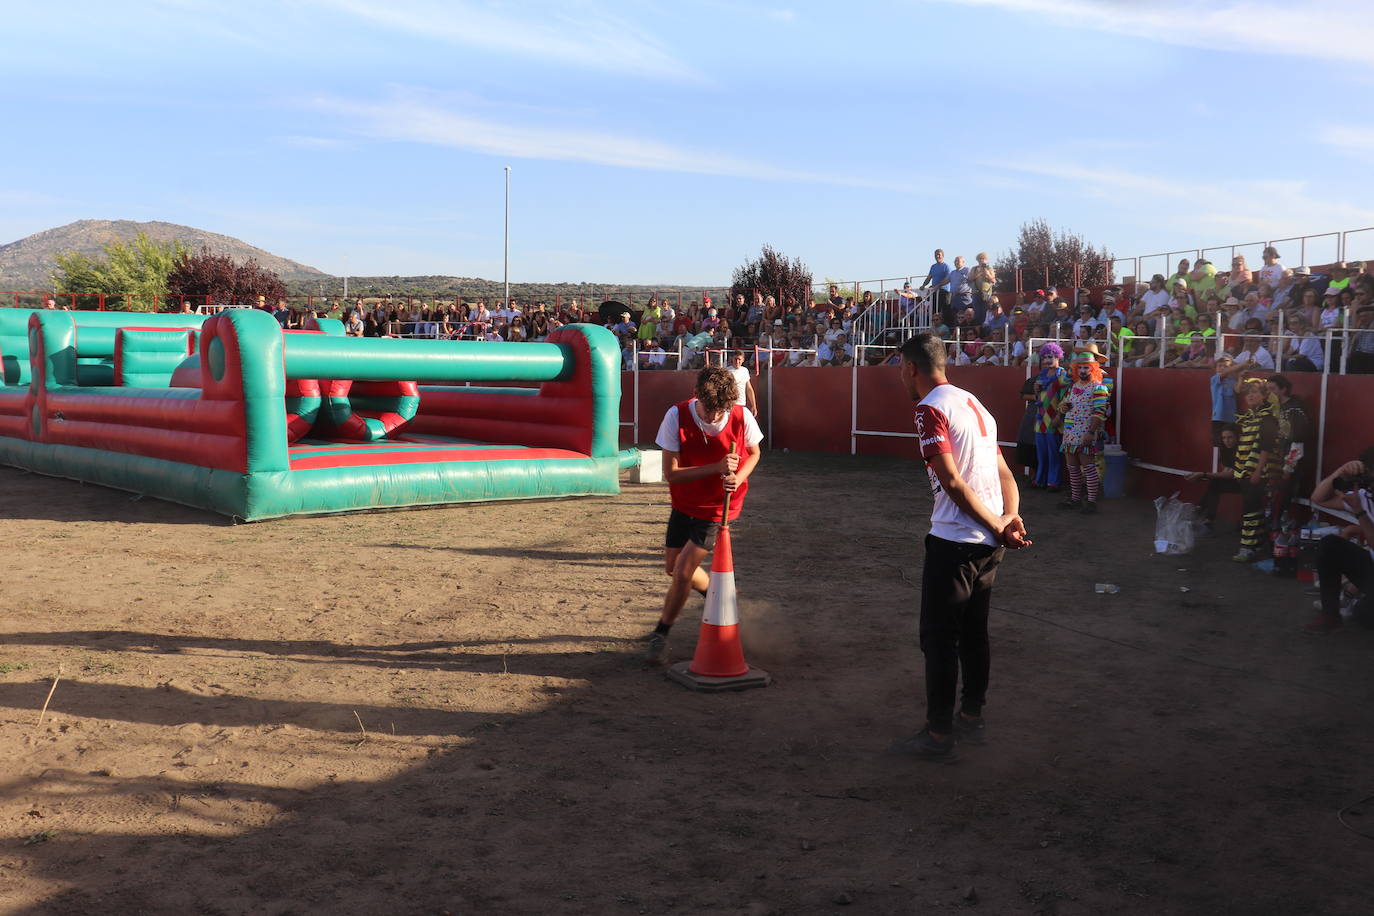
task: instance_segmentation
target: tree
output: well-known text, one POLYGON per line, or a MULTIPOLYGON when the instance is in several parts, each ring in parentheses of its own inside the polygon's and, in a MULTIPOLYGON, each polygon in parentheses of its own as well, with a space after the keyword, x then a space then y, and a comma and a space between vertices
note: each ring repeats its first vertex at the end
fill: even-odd
POLYGON ((1023 272, 1022 288, 1036 289, 1048 284, 1060 288, 1073 288, 1076 283, 1087 288, 1113 283, 1112 255, 1105 247, 1097 249, 1083 237, 1064 230, 1055 233, 1043 218, 1024 223, 1020 228, 1015 248, 999 259, 996 265, 999 287, 1003 292, 1016 289, 1016 269, 1021 268, 1023 272), (1075 264, 1079 265, 1079 273, 1075 278, 1075 264))
POLYGON ((755 290, 778 297, 779 304, 786 307, 793 303, 799 304, 804 308, 810 304, 812 273, 798 257, 790 260, 767 244, 763 244, 759 259, 749 260, 734 270, 730 292, 731 302, 737 294, 744 294, 747 302, 755 290))
POLYGON ((176 260, 187 253, 185 247, 178 241, 164 244, 153 241, 143 232, 129 242, 113 241, 102 246, 103 257, 95 258, 73 251, 56 255, 57 268, 52 275, 54 286, 60 293, 117 296, 131 295, 140 298, 133 300, 134 310, 146 310, 152 307, 152 296, 160 294, 166 289, 166 282, 176 260))
POLYGON ((250 303, 260 295, 272 301, 286 297, 286 288, 278 275, 261 267, 251 258, 241 264, 236 264, 231 257, 214 253, 207 247, 197 253, 183 252, 174 265, 166 279, 166 292, 175 295, 208 297, 225 304, 250 303))

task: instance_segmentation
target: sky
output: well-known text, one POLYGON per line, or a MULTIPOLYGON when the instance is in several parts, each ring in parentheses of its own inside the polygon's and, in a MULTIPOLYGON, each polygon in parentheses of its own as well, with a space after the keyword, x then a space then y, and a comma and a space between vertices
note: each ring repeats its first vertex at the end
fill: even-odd
MULTIPOLYGON (((1197 0, 907 0, 832 2, 385 0, 124 0, 10 4, 0 65, 0 104, 10 128, 0 171, 0 244, 81 218, 164 220, 227 234, 334 274, 502 276, 505 167, 510 167, 510 279, 720 285, 765 243, 808 263, 817 278, 864 280, 923 274, 937 245, 952 255, 1008 251, 1022 222, 1041 217, 1122 257, 1374 226, 1374 23, 1364 0, 1197 0)), ((1374 256, 1374 230, 1351 237, 1349 257, 1374 256)), ((1334 244, 1314 241, 1308 262, 1332 260, 1334 244)))

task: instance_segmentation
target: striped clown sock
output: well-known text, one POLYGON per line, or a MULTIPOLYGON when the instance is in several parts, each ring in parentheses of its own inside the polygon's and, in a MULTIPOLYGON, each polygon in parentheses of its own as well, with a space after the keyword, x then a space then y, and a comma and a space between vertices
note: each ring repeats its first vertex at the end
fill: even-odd
POLYGON ((1096 502, 1100 496, 1101 486, 1101 479, 1096 464, 1091 462, 1083 465, 1081 469, 1086 486, 1086 499, 1090 502, 1096 502))
POLYGON ((1070 464, 1068 468, 1070 487, 1070 498, 1074 501, 1081 501, 1083 498, 1083 470, 1080 465, 1070 464))

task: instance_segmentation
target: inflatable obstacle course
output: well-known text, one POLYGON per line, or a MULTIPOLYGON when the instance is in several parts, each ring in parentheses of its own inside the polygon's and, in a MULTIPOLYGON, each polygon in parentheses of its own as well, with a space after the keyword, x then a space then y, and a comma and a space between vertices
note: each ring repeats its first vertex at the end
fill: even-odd
POLYGON ((618 448, 619 356, 613 334, 592 325, 559 328, 543 343, 502 343, 343 337, 339 321, 320 321, 310 332, 284 333, 269 313, 234 309, 212 317, 16 310, 0 310, 0 356, 6 369, 0 395, 0 461, 33 471, 111 486, 251 520, 290 515, 476 501, 616 493, 620 468, 635 459, 618 448), (22 314, 26 333, 14 328, 22 314))

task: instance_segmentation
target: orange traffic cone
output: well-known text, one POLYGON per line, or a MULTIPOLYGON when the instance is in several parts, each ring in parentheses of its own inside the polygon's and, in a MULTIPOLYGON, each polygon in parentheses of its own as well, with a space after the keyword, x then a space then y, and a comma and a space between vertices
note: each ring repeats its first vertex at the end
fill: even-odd
POLYGON ((767 686, 772 680, 767 672, 749 666, 745 661, 739 634, 739 618, 733 569, 728 517, 719 530, 713 556, 702 624, 693 661, 675 664, 666 672, 669 679, 698 691, 715 692, 767 686))

